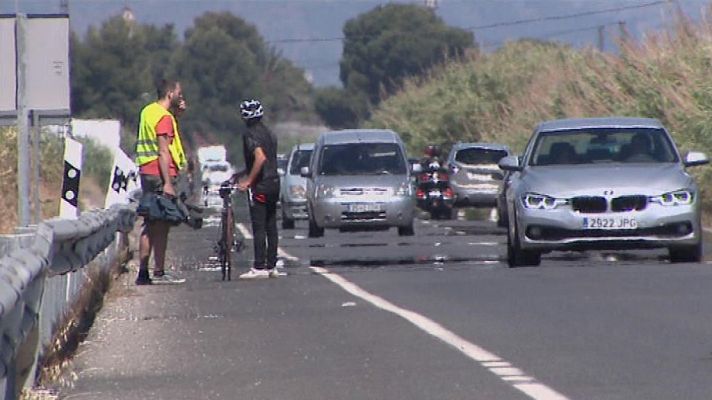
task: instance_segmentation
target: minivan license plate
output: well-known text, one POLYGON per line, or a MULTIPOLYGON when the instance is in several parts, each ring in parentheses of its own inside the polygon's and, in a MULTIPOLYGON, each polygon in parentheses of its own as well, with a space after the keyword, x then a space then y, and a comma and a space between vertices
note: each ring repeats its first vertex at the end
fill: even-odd
POLYGON ((599 217, 583 217, 583 228, 586 229, 615 230, 628 230, 637 229, 638 225, 636 219, 632 217, 618 216, 603 216, 599 217))
POLYGON ((348 204, 348 211, 357 213, 374 212, 378 212, 382 211, 383 205, 379 204, 357 203, 355 204, 348 204))

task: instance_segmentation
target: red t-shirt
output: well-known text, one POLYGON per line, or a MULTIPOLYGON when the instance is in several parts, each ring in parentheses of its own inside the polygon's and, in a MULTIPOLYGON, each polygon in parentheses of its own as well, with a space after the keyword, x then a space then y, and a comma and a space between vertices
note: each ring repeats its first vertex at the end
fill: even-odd
MULTIPOLYGON (((172 120, 170 116, 166 115, 156 124, 156 136, 169 136, 169 145, 172 141, 172 139, 175 135, 172 120)), ((140 174, 153 175, 160 176, 159 160, 156 159, 140 167, 140 174)), ((173 177, 178 175, 178 170, 174 161, 171 156, 169 167, 169 175, 173 177)))

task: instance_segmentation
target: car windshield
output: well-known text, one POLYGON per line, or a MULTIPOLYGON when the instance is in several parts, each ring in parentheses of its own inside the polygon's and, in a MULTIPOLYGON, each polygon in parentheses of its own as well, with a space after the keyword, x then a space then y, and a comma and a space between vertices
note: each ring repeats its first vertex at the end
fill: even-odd
POLYGON ((328 145, 323 147, 319 168, 319 174, 324 175, 365 175, 388 174, 407 174, 404 157, 399 146, 394 143, 348 143, 350 144, 328 145))
POLYGON ((309 164, 312 150, 299 150, 294 152, 292 157, 289 174, 294 175, 299 175, 302 167, 307 167, 309 164))
POLYGON ((677 162, 678 158, 669 137, 664 130, 655 128, 594 128, 590 129, 581 129, 543 132, 538 135, 529 163, 534 166, 584 164, 611 163, 666 163, 677 162))
POLYGON ((481 148, 466 148, 464 149, 458 150, 455 156, 455 161, 463 164, 472 165, 488 165, 497 164, 501 158, 507 156, 507 151, 481 148))

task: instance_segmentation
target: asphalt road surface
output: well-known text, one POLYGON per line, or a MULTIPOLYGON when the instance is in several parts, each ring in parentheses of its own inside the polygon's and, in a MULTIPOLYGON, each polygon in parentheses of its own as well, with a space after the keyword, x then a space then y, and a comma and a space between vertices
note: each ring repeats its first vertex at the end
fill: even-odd
MULTIPOLYGON (((220 281, 220 272, 208 262, 217 233, 216 220, 209 220, 200 232, 183 227, 171 233, 170 261, 189 282, 175 286, 134 287, 130 279, 107 303, 74 365, 79 380, 62 394, 66 399, 355 399, 627 399, 711 399, 712 391, 712 265, 701 264, 670 265, 664 251, 565 253, 544 255, 541 267, 507 269, 504 231, 489 221, 417 221, 415 237, 399 237, 395 231, 344 233, 327 230, 324 238, 307 239, 306 224, 298 221, 296 230, 281 230, 280 252, 287 277, 257 281, 220 281)), ((233 276, 248 269, 252 242, 246 241, 248 250, 234 256, 239 268, 233 276)), ((238 208, 239 227, 249 235, 246 209, 238 208)))

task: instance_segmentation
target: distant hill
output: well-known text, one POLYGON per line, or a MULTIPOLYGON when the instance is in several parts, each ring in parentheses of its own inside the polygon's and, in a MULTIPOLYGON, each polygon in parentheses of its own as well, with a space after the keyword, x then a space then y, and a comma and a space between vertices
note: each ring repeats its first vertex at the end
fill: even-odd
MULTIPOLYGON (((590 11, 650 4, 650 6, 622 11, 583 15, 575 18, 544 20, 536 23, 506 24, 501 26, 475 30, 476 39, 482 43, 485 51, 496 49, 505 40, 526 37, 556 39, 579 46, 597 44, 598 38, 597 25, 607 24, 605 46, 609 51, 614 49, 611 38, 617 31, 616 21, 625 21, 628 31, 638 37, 645 31, 659 29, 669 22, 670 6, 656 0, 496 0, 486 1, 464 0, 439 0, 437 12, 449 24, 461 27, 478 27, 495 23, 545 18, 558 15, 585 14, 590 11)), ((319 38, 324 39, 340 37, 343 24, 349 19, 388 1, 378 0, 220 0, 212 1, 190 0, 68 0, 71 26, 77 33, 84 33, 89 25, 98 25, 108 17, 119 13, 128 5, 140 23, 173 24, 180 33, 191 25, 194 18, 207 11, 224 10, 240 16, 255 24, 267 40, 302 38, 319 38)), ((341 41, 315 41, 317 42, 279 43, 274 44, 283 54, 312 75, 316 85, 340 85, 338 62, 341 54, 341 41)), ((18 0, 20 11, 27 13, 59 13, 59 0, 18 0)), ((700 16, 700 10, 709 4, 709 0, 679 0, 678 4, 692 17, 700 16)), ((16 9, 13 1, 0 2, 0 13, 13 13, 16 9)), ((397 1, 421 4, 422 1, 397 1)))

